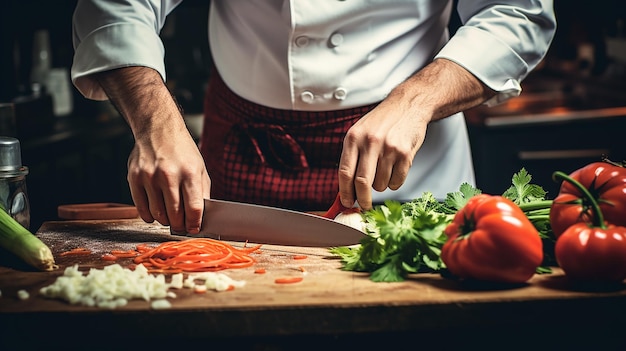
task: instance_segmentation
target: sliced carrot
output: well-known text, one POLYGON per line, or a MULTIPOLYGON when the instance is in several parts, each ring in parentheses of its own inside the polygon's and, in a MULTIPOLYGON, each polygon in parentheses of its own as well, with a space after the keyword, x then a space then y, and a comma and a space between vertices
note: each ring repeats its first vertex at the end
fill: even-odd
POLYGON ((107 261, 114 261, 118 259, 118 257, 114 255, 107 253, 108 254, 103 254, 101 257, 102 260, 107 261))
POLYGON ((236 248, 226 243, 217 240, 206 238, 193 238, 188 240, 165 242, 153 248, 138 245, 137 250, 138 254, 133 258, 133 262, 137 264, 142 264, 152 272, 206 272, 234 268, 242 268, 251 266, 257 261, 248 255, 259 249, 261 245, 248 248, 236 248))
POLYGON ((153 249, 155 247, 152 247, 146 244, 139 244, 136 246, 136 250, 141 253, 149 251, 153 249))
POLYGON ((117 256, 119 258, 130 258, 138 256, 140 254, 139 251, 133 250, 112 250, 111 249, 110 254, 117 256))
POLYGON ((265 274, 266 272, 267 271, 263 268, 259 268, 255 270, 254 273, 257 274, 265 274))
POLYGON ((308 256, 306 255, 294 255, 292 258, 295 260, 299 260, 308 258, 308 256))
POLYGON ((275 281, 276 284, 288 284, 301 282, 303 279, 303 277, 283 277, 279 278, 276 278, 275 281))
POLYGON ((84 255, 88 255, 92 253, 92 251, 86 248, 78 247, 80 248, 76 248, 60 253, 60 256, 69 256, 84 255))

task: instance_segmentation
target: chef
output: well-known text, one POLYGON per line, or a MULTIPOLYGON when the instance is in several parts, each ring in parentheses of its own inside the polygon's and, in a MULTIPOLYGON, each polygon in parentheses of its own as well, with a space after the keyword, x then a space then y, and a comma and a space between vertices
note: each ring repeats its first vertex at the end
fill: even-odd
POLYGON ((128 160, 128 180, 132 198, 143 220, 169 225, 174 232, 198 233, 205 199, 210 197, 301 210, 324 210, 339 193, 344 206, 358 205, 365 210, 388 199, 411 201, 427 191, 441 198, 464 183, 475 183, 467 131, 462 111, 480 104, 495 105, 520 94, 522 80, 544 58, 556 29, 552 0, 457 1, 420 0, 213 0, 209 12, 209 43, 214 64, 206 94, 204 123, 199 148, 188 132, 180 108, 165 85, 164 48, 159 35, 169 13, 182 1, 178 0, 78 0, 73 19, 74 59, 71 74, 73 83, 87 99, 110 100, 129 124, 136 142, 128 160), (450 37, 448 25, 452 10, 457 10, 463 25, 450 37))

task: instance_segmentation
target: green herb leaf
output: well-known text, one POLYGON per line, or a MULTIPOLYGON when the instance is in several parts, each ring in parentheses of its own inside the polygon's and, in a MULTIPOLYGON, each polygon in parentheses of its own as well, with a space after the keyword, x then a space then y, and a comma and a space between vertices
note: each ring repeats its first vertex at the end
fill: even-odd
POLYGON ((460 185, 459 191, 455 192, 448 193, 441 209, 442 212, 446 213, 451 214, 455 213, 463 207, 471 197, 478 195, 482 193, 482 191, 478 189, 467 183, 464 183, 460 185))
POLYGON ((519 205, 532 202, 545 200, 546 191, 541 186, 534 184, 530 184, 532 177, 523 167, 519 172, 513 175, 512 180, 512 186, 505 191, 502 196, 511 200, 516 204, 519 205))

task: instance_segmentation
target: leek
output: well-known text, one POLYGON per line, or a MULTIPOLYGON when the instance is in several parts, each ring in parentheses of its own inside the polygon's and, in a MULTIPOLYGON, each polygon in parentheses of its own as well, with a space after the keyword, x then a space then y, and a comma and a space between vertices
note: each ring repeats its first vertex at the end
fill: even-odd
POLYGON ((43 271, 48 271, 53 270, 57 267, 55 263, 54 257, 49 247, 37 237, 13 218, 0 206, 0 247, 5 249, 14 254, 28 264, 33 267, 43 271))

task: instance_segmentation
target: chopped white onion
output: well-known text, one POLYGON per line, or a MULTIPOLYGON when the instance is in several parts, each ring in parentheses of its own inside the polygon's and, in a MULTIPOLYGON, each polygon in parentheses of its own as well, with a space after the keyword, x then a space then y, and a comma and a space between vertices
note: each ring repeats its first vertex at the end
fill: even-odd
POLYGON ((159 299, 151 302, 151 308, 154 309, 166 309, 171 308, 171 304, 168 300, 164 299, 159 299))
POLYGON ((39 290, 44 297, 62 299, 72 304, 76 304, 111 309, 124 306, 132 299, 142 299, 146 301, 152 301, 151 308, 168 308, 170 303, 165 298, 175 298, 176 294, 168 289, 192 288, 196 285, 193 280, 203 280, 206 288, 218 291, 226 290, 231 286, 239 287, 245 285, 245 281, 236 281, 222 273, 211 272, 192 274, 185 280, 182 273, 172 275, 170 283, 167 283, 164 274, 154 275, 150 274, 145 266, 139 264, 133 271, 118 264, 112 264, 101 269, 91 268, 86 275, 79 271, 78 265, 67 267, 62 276, 58 277, 54 283, 39 290))
POLYGON ((360 212, 341 212, 335 217, 335 221, 351 227, 363 232, 365 232, 365 223, 360 212))
POLYGON ((18 290, 17 293, 18 298, 21 300, 26 300, 30 297, 29 293, 25 290, 18 290))

